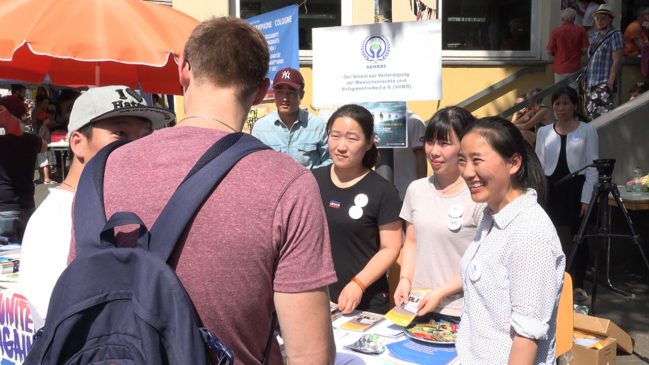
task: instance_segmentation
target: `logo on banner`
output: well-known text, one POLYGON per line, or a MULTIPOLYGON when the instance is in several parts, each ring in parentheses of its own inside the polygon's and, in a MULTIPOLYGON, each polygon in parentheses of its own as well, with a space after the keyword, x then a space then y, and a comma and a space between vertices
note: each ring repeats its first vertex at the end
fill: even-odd
POLYGON ((362 53, 364 58, 368 61, 381 61, 385 60, 388 56, 390 51, 390 44, 387 38, 383 36, 377 35, 367 37, 362 44, 362 53))

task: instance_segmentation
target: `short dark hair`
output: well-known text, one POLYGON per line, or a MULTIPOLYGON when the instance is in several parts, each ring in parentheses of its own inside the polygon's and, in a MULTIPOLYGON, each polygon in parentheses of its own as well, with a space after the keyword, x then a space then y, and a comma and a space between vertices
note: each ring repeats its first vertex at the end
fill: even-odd
POLYGON ((24 90, 26 90, 26 88, 24 85, 20 84, 11 84, 11 94, 14 95, 18 92, 24 90))
POLYGON ((542 166, 535 152, 530 144, 525 141, 520 130, 512 122, 500 117, 488 117, 480 119, 469 127, 465 132, 465 136, 471 133, 476 133, 483 137, 496 152, 504 159, 509 159, 516 154, 521 155, 521 167, 514 176, 515 180, 515 185, 521 189, 532 188, 536 190, 539 204, 544 205, 547 191, 546 180, 542 166))
POLYGON ((426 142, 443 141, 449 140, 451 130, 454 131, 458 139, 461 140, 467 127, 476 121, 476 119, 470 112, 460 107, 452 106, 441 109, 434 114, 428 122, 425 133, 425 138, 426 142))
POLYGON ((267 43, 264 36, 254 27, 248 23, 236 17, 221 17, 207 20, 198 25, 192 32, 184 48, 184 57, 190 66, 193 76, 200 80, 205 80, 222 87, 235 87, 240 90, 239 98, 248 97, 262 85, 268 71, 269 63, 269 52, 267 43))
POLYGON ((378 161, 378 150, 374 142, 374 120, 370 111, 360 105, 354 104, 347 104, 339 108, 332 114, 328 120, 326 128, 328 134, 335 120, 342 117, 348 117, 356 121, 361 127, 365 138, 371 141, 372 147, 367 151, 366 151, 362 161, 363 166, 370 169, 374 167, 378 161))
POLYGON ((551 101, 552 105, 561 95, 566 95, 574 105, 578 105, 579 104, 579 100, 577 92, 575 89, 569 86, 565 86, 560 88, 552 94, 551 101))
POLYGON ((47 95, 39 94, 40 95, 36 95, 35 99, 35 103, 38 104, 42 103, 45 100, 49 100, 49 97, 47 95))

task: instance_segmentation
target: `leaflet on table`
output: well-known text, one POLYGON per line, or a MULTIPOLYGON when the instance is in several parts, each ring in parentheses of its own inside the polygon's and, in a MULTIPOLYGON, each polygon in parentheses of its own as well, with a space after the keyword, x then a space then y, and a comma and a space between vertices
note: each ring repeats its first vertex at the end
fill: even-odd
POLYGON ((368 312, 362 312, 360 313, 341 325, 341 329, 356 331, 362 332, 368 329, 385 318, 383 315, 368 312))
POLYGON ((416 316, 418 306, 422 298, 431 291, 428 289, 413 289, 410 293, 408 301, 398 306, 396 306, 385 315, 385 318, 398 325, 405 327, 409 325, 416 316))

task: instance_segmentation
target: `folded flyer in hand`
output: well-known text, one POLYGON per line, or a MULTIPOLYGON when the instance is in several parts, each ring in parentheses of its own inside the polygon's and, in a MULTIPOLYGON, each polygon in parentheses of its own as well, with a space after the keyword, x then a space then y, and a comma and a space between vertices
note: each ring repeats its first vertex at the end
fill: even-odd
POLYGON ((396 306, 385 315, 385 318, 398 325, 405 327, 409 325, 416 316, 419 303, 430 290, 428 289, 413 289, 410 293, 408 301, 396 306))
POLYGON ((342 324, 341 327, 342 329, 361 332, 368 329, 385 318, 383 315, 368 312, 361 312, 348 321, 342 324))

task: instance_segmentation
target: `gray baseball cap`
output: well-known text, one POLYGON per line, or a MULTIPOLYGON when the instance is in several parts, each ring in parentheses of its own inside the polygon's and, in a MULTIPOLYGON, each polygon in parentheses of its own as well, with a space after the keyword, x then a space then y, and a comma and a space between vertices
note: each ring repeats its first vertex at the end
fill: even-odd
POLYGON ((140 117, 151 121, 154 130, 159 128, 175 119, 175 114, 163 108, 153 107, 148 106, 144 98, 132 89, 126 86, 106 86, 100 87, 92 88, 81 94, 76 100, 73 105, 69 120, 68 129, 67 140, 69 140, 72 132, 76 131, 90 123, 113 117, 122 116, 140 117))

